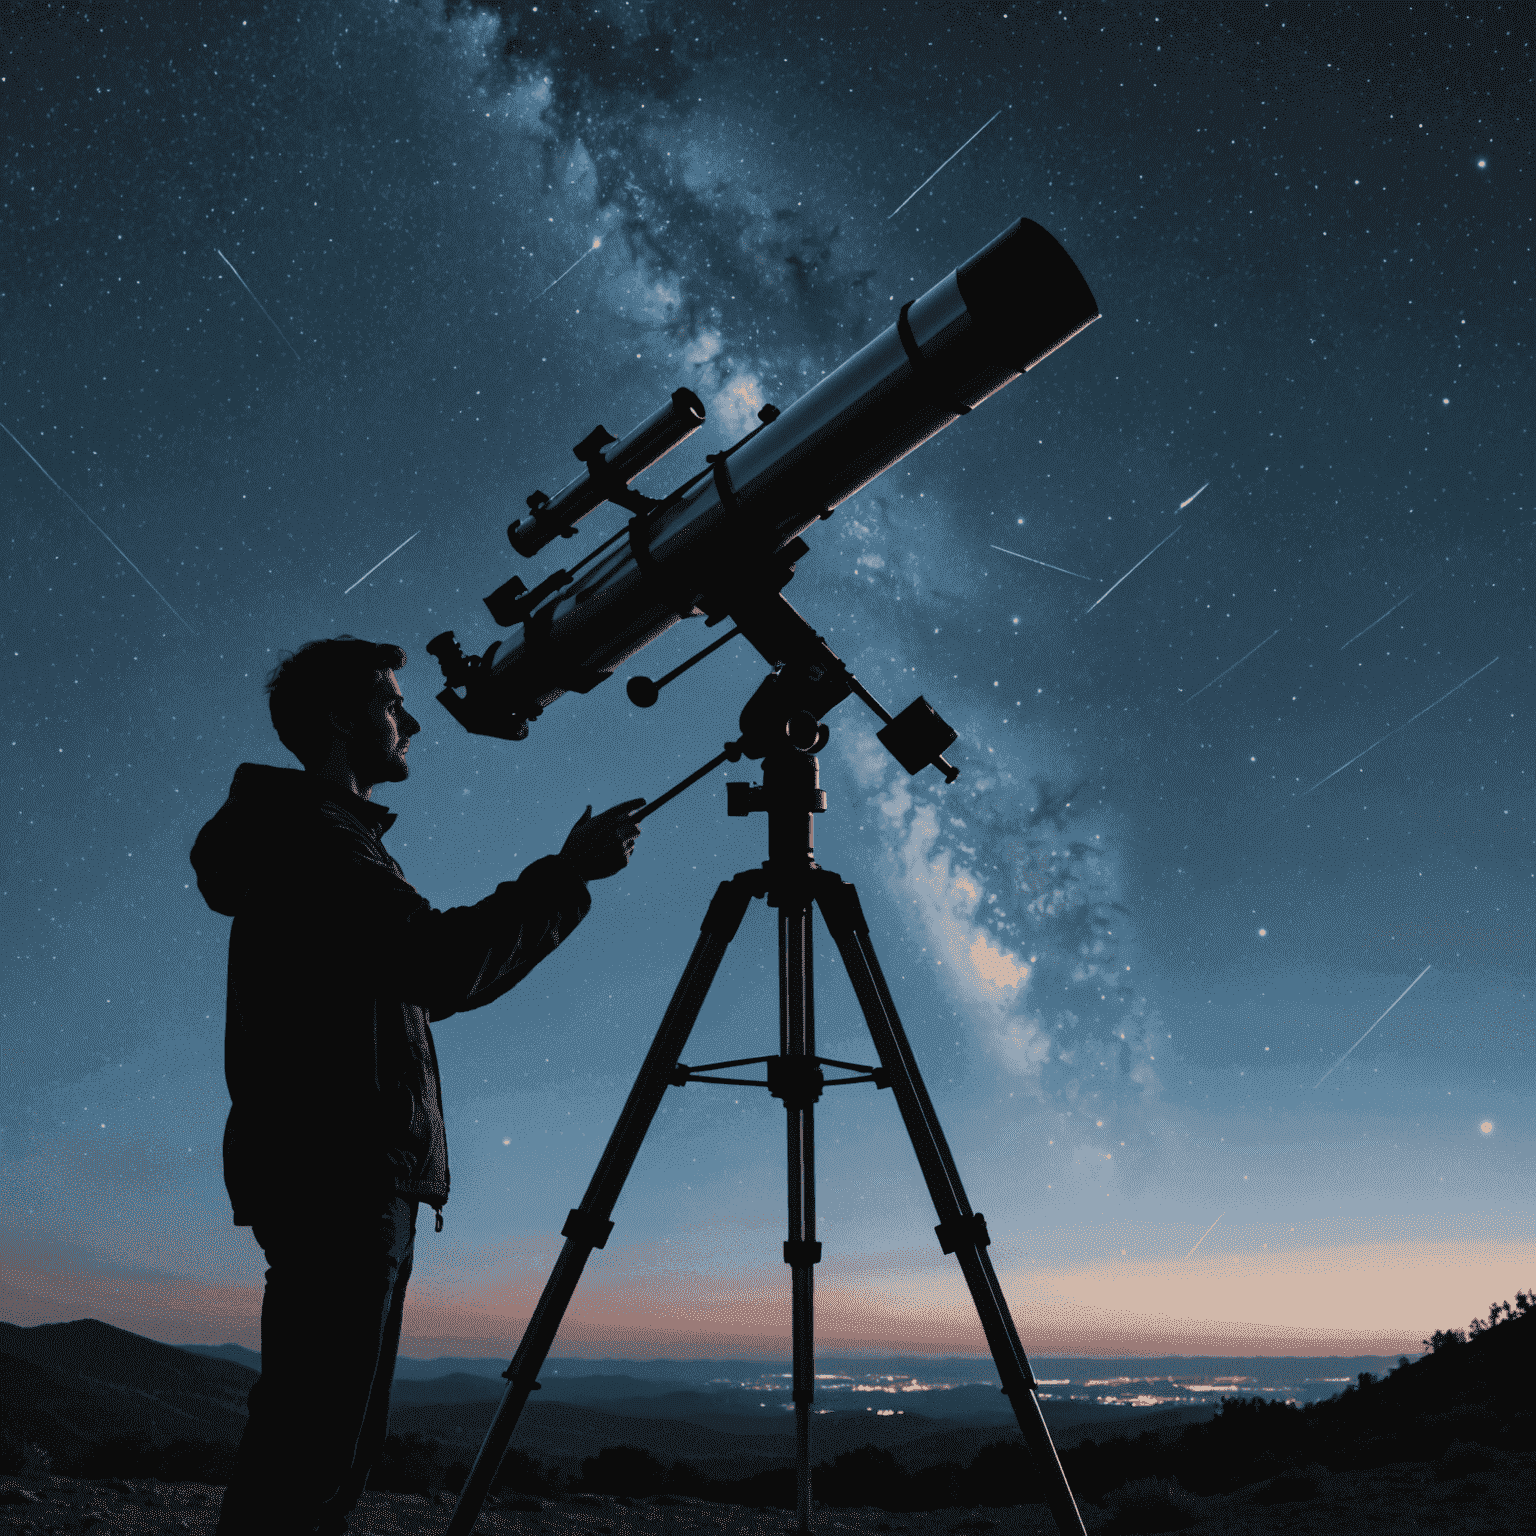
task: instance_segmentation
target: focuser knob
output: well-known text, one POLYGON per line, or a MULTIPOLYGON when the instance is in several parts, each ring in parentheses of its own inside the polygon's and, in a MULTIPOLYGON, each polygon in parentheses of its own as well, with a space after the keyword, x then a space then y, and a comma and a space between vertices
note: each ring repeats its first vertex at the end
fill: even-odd
POLYGON ((626 693, 632 703, 641 708, 650 708, 656 703, 659 696, 659 688, 656 682, 646 676, 636 676, 629 679, 626 685, 626 693))

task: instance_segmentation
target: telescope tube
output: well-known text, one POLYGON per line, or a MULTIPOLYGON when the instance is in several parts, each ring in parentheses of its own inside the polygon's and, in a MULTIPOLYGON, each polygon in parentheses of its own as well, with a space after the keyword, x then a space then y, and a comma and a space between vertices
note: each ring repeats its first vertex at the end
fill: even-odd
POLYGON ((462 698, 448 690, 438 696, 470 731, 520 740, 529 721, 566 691, 587 692, 681 618, 707 613, 712 620, 730 614, 733 604, 763 594, 765 575, 786 545, 935 434, 1037 364, 1099 317, 1087 282, 1061 245, 1040 225, 1022 218, 902 311, 895 322, 756 434, 683 499, 630 526, 632 533, 528 619, 519 638, 498 643, 462 698))

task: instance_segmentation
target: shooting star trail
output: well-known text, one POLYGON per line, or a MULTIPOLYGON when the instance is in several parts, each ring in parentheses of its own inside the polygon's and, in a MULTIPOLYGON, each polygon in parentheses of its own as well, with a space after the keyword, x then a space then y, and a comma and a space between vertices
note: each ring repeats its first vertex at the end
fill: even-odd
POLYGON ((1377 619, 1353 636, 1340 647, 1340 652, 1368 632, 1387 617, 1410 598, 1436 577, 1432 576, 1414 588, 1377 619))
POLYGON ((1242 664, 1278 634, 1281 630, 1277 629, 1231 666, 1182 702, 1186 704, 1217 683, 1242 664))
POLYGON ((955 158, 986 129, 1001 113, 1001 109, 968 139, 920 185, 887 217, 887 221, 895 216, 914 198, 955 158))
POLYGON ((1224 1211, 1210 1225, 1196 1242, 1186 1255, 1186 1259, 1190 1258, 1209 1234, 1224 1216, 1224 1211))
POLYGON ((398 546, 355 582, 345 590, 343 595, 346 595, 375 571, 402 549, 418 535, 420 530, 416 531, 398 546))
POLYGON ((1178 526, 1162 540, 1109 588, 1104 592, 1085 613, 1090 613, 1119 585, 1153 554, 1181 530, 1178 526))
POLYGON ((1014 557, 1044 566, 1044 567, 1087 580, 1094 580, 1094 578, 1069 571, 1064 568, 1006 549, 1000 546, 991 546, 991 548, 1000 552, 1009 554, 1014 557))
POLYGON ((1480 675, 1500 659, 1497 655, 1476 672, 1456 685, 1431 704, 1383 736, 1297 797, 1302 798, 1309 794, 1391 737, 1401 731, 1480 675))
POLYGON ((1208 486, 1211 483, 1208 481, 1194 493, 1184 501, 1180 503, 1179 510, 1181 511, 1188 507, 1208 486))
POLYGON ((1325 1072, 1314 1087, 1314 1092, 1322 1083, 1373 1030, 1402 999, 1432 966, 1427 965, 1393 1002, 1352 1046, 1325 1072))
POLYGON ((48 480, 113 548, 118 554, 145 582, 160 600, 194 636, 196 632, 128 556, 62 487, 9 429, 0 422, 0 428, 33 463, 48 480))
POLYGON ((529 307, 556 285, 577 266, 601 246, 601 238, 594 238, 592 245, 566 269, 531 301, 529 307))
POLYGON ((302 365, 303 359, 244 280, 228 259, 216 247, 216 253, 235 276, 280 337, 293 353, 302 365))

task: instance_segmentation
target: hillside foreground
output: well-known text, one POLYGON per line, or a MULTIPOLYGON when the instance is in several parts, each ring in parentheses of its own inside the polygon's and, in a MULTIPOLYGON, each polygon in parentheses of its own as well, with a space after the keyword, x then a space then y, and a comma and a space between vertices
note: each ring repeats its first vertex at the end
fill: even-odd
MULTIPOLYGON (((1204 1497, 1142 1483, 1118 1490, 1101 1506, 1083 1503, 1083 1515, 1091 1536, 1124 1536, 1177 1529, 1240 1536, 1333 1536, 1353 1532, 1431 1531, 1450 1536, 1528 1536, 1536 1503, 1536 1452, 1500 1453, 1484 1447, 1457 1446, 1435 1463, 1409 1463, 1331 1474, 1320 1467, 1279 1477, 1231 1493, 1204 1497)), ((88 1531, 94 1536, 212 1536, 223 1491, 210 1485, 129 1480, 94 1481, 46 1475, 0 1477, 0 1531, 39 1536, 88 1531)), ((664 1495, 649 1499, 578 1495, 553 1500, 492 1496, 476 1525, 478 1536, 763 1536, 785 1536, 795 1528, 789 1511, 744 1508, 664 1495)), ((823 1509, 813 1516, 813 1532, 855 1536, 1054 1536, 1054 1526, 1044 1505, 895 1514, 876 1509, 823 1509)), ((353 1536, 441 1536, 453 1511, 452 1495, 366 1493, 353 1520, 353 1536)))

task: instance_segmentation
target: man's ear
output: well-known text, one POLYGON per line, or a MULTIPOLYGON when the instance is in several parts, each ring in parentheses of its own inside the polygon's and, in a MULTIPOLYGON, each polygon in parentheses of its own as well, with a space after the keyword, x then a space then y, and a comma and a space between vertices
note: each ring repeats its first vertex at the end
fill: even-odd
POLYGON ((349 719, 345 719, 334 711, 330 711, 328 715, 328 722, 332 731, 345 739, 349 739, 354 735, 356 727, 349 719))

